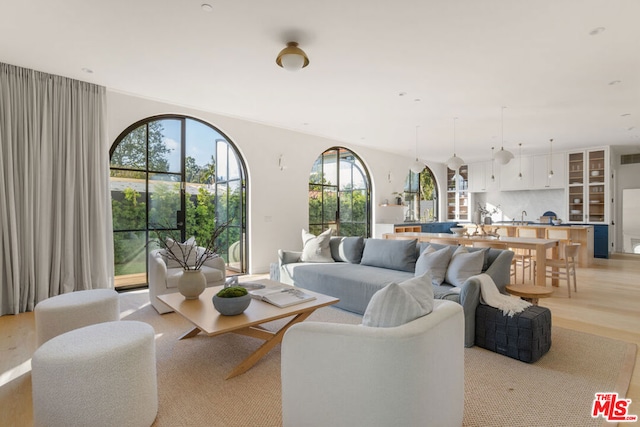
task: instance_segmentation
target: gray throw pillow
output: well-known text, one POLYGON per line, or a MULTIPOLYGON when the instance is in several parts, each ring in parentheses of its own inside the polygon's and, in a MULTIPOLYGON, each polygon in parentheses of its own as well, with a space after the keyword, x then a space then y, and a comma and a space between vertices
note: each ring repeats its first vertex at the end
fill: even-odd
POLYGON ((303 251, 300 260, 303 262, 335 262, 331 256, 331 253, 329 245, 331 235, 333 230, 332 229, 328 229, 316 237, 316 236, 303 229, 302 233, 303 251))
POLYGON ((437 250, 433 247, 429 246, 421 253, 416 262, 415 276, 422 276, 424 273, 429 272, 432 278, 432 283, 437 286, 441 285, 445 279, 445 275, 453 252, 453 247, 446 247, 437 250))
POLYGON ((434 295, 429 272, 422 276, 413 278, 398 284, 393 282, 376 292, 371 299, 364 313, 362 325, 370 327, 394 327, 402 325, 432 312, 434 303, 434 295))
POLYGON ((376 239, 366 239, 361 264, 383 268, 403 271, 414 272, 416 261, 416 240, 398 240, 376 239))
POLYGON ((330 238, 330 249, 332 258, 336 261, 341 262, 346 262, 355 264, 359 264, 361 260, 364 247, 364 237, 353 237, 335 236, 330 238))
POLYGON ((457 248, 452 257, 446 272, 446 282, 454 286, 460 286, 470 277, 481 273, 484 260, 484 251, 469 252, 463 245, 457 248))

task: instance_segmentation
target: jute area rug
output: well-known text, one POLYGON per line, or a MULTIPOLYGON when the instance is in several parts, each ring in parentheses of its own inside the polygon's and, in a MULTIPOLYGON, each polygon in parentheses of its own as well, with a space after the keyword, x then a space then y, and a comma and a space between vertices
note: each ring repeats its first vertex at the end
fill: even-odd
MULTIPOLYGON (((593 426, 605 424, 602 418, 593 419, 590 414, 595 392, 618 392, 622 397, 626 394, 634 364, 636 348, 634 344, 554 327, 551 350, 536 363, 528 364, 476 347, 465 349, 465 401, 464 426, 593 426)), ((229 380, 223 380, 227 373, 257 348, 262 341, 234 334, 212 337, 202 335, 179 341, 178 337, 190 328, 190 324, 174 312, 159 316, 149 304, 146 290, 121 294, 122 319, 148 322, 156 330, 159 409, 154 426, 262 426, 281 426, 280 346, 278 346, 246 373, 229 380)), ((317 310, 308 321, 316 321, 359 324, 362 317, 331 307, 317 310)), ((282 324, 280 320, 266 326, 274 329, 282 324)))

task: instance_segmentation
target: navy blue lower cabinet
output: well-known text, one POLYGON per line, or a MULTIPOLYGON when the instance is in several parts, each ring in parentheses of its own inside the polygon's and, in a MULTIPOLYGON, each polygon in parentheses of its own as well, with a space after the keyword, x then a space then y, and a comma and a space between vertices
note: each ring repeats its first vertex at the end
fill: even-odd
POLYGON ((609 252, 608 247, 609 243, 608 234, 608 225, 594 225, 594 258, 609 258, 609 252))

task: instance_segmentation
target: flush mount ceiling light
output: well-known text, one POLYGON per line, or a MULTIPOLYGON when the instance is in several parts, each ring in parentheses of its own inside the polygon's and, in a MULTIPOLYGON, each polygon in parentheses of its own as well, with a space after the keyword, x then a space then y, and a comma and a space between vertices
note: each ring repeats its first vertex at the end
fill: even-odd
POLYGON ((281 67, 289 71, 297 71, 309 65, 309 60, 305 52, 299 48, 297 42, 288 42, 286 47, 279 53, 276 59, 276 63, 281 67))
POLYGON ((501 142, 502 144, 500 151, 497 152, 494 158, 498 163, 502 165, 506 165, 510 160, 514 158, 514 155, 510 152, 504 149, 504 119, 503 115, 505 107, 503 105, 501 114, 502 132, 501 142))
POLYGON ((456 136, 456 128, 455 124, 456 124, 457 117, 454 117, 453 122, 454 122, 453 129, 453 156, 447 160, 446 164, 449 169, 456 171, 465 163, 461 158, 456 156, 455 148, 456 136))
POLYGON ((422 162, 419 161, 417 152, 418 140, 418 130, 419 126, 416 126, 416 132, 415 153, 415 159, 414 163, 410 166, 410 170, 414 173, 418 174, 422 172, 424 170, 425 166, 422 162))

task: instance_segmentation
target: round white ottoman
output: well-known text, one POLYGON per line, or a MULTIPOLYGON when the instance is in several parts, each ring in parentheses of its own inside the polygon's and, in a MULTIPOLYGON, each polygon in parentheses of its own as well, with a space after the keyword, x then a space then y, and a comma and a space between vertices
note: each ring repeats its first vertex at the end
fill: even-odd
POLYGON ((49 339, 71 330, 82 327, 102 322, 119 320, 120 314, 118 293, 112 289, 93 289, 62 294, 41 301, 35 306, 34 311, 36 330, 36 346, 40 346, 49 339))
POLYGON ((32 387, 34 426, 64 427, 75 426, 109 427, 118 426, 151 426, 157 414, 158 403, 154 331, 148 323, 134 321, 116 321, 96 324, 73 330, 52 338, 37 349, 32 357, 32 387))

